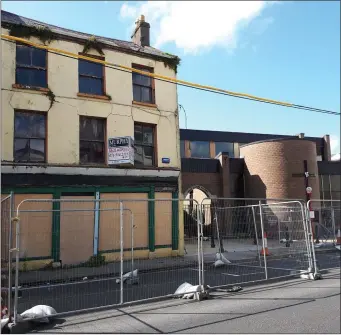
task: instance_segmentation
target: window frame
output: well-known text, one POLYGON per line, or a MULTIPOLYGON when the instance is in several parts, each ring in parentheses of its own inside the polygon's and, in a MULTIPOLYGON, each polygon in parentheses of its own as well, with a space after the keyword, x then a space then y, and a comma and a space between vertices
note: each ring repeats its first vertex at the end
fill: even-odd
MULTIPOLYGON (((48 155, 47 151, 48 145, 47 140, 48 142, 48 116, 46 112, 39 111, 35 111, 23 109, 14 109, 14 121, 13 142, 13 162, 20 163, 29 163, 46 164, 48 155), (45 126, 45 131, 44 138, 36 137, 17 137, 15 131, 15 123, 16 115, 17 113, 30 114, 40 115, 44 116, 45 126), (15 143, 16 139, 28 139, 29 141, 34 140, 44 140, 44 159, 43 161, 33 160, 17 160, 16 157, 15 143)), ((29 156, 30 158, 30 153, 29 156)))
MULTIPOLYGON (((137 146, 144 148, 145 147, 152 147, 153 149, 153 164, 149 166, 138 164, 136 164, 136 161, 134 156, 134 166, 138 167, 138 168, 142 167, 143 168, 156 168, 158 167, 158 163, 157 136, 157 126, 158 125, 154 124, 139 122, 134 122, 134 153, 135 151, 137 146), (135 132, 135 126, 137 125, 142 127, 142 137, 143 135, 143 127, 147 127, 152 128, 153 134, 153 146, 137 142, 136 143, 135 132)), ((135 152, 134 155, 135 156, 135 152)))
POLYGON ((37 89, 48 90, 48 51, 37 48, 33 47, 35 46, 26 45, 22 43, 18 42, 16 42, 16 46, 15 65, 15 83, 13 86, 17 88, 26 88, 37 89), (26 47, 31 49, 36 49, 41 50, 45 52, 45 55, 46 67, 44 68, 36 66, 32 66, 26 65, 28 66, 22 65, 18 65, 17 60, 17 51, 18 47, 26 47), (40 86, 34 86, 21 84, 17 82, 17 69, 19 68, 28 69, 32 70, 45 71, 46 85, 46 87, 40 86))
POLYGON ((96 117, 84 115, 80 115, 79 118, 79 164, 82 165, 107 165, 107 119, 102 117, 96 117), (81 126, 80 128, 82 118, 100 120, 104 122, 103 133, 103 141, 96 140, 82 139, 81 136, 81 126), (88 142, 94 143, 92 142, 101 143, 103 142, 103 150, 104 154, 103 158, 103 162, 82 162, 81 157, 81 142, 88 142))
MULTIPOLYGON (((80 58, 78 60, 78 96, 93 97, 97 98, 100 97, 106 97, 107 99, 106 92, 106 75, 105 68, 104 64, 100 64, 102 67, 102 78, 100 78, 95 76, 85 75, 81 75, 79 69, 79 63, 80 61, 91 62, 90 60, 87 60, 80 58), (102 83, 102 94, 97 94, 85 93, 80 91, 80 77, 90 78, 95 79, 101 79, 102 83)), ((97 60, 105 61, 105 57, 104 56, 100 56, 79 52, 78 55, 83 56, 97 60)), ((94 64, 98 64, 100 63, 96 63, 94 64)))
MULTIPOLYGON (((151 81, 151 86, 147 86, 138 84, 135 84, 133 78, 133 74, 132 77, 132 87, 133 101, 132 99, 133 104, 140 104, 150 106, 156 106, 155 86, 155 79, 154 77, 150 77, 151 81), (147 87, 150 89, 151 89, 152 96, 152 100, 151 102, 147 102, 139 101, 134 99, 134 85, 141 87, 147 87)), ((133 63, 131 67, 137 70, 145 71, 147 70, 151 72, 149 73, 154 73, 154 68, 152 67, 147 66, 139 64, 133 63)))

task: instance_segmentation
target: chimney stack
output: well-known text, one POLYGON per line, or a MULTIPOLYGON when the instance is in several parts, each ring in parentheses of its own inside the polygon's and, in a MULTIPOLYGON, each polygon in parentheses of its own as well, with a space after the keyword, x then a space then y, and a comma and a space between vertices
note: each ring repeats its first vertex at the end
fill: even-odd
POLYGON ((148 46, 150 46, 150 24, 146 22, 145 21, 145 16, 141 15, 137 20, 135 23, 136 25, 134 32, 131 37, 134 43, 143 47, 148 46))
POLYGON ((298 136, 298 138, 303 139, 305 135, 304 133, 300 133, 296 136, 298 136))

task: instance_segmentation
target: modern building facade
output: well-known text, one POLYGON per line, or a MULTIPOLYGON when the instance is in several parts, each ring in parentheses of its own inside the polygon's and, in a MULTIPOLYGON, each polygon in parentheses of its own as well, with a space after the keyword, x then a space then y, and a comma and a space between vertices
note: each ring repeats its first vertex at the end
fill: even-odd
POLYGON ((185 196, 196 189, 200 189, 208 196, 213 197, 236 198, 249 197, 253 198, 306 199, 306 182, 313 189, 312 198, 319 199, 340 199, 341 190, 340 185, 341 165, 340 161, 331 161, 330 139, 328 134, 321 138, 315 137, 305 137, 303 133, 293 136, 274 134, 257 134, 230 132, 180 129, 182 168, 182 190, 185 196))
MULTIPOLYGON (((130 42, 86 34, 54 26, 2 11, 1 20, 2 34, 23 39, 41 45, 60 50, 65 53, 51 52, 18 41, 2 38, 2 90, 1 94, 2 122, 2 197, 14 191, 16 207, 23 199, 65 200, 65 202, 26 202, 20 209, 38 211, 32 214, 22 212, 21 259, 36 261, 53 261, 68 264, 80 263, 97 254, 104 254, 107 260, 116 259, 119 248, 119 215, 103 211, 110 208, 117 209, 118 204, 95 201, 108 199, 125 200, 128 207, 135 216, 135 256, 147 258, 181 253, 180 219, 177 203, 171 200, 178 197, 180 177, 179 124, 176 86, 145 76, 91 61, 99 60, 175 78, 179 58, 151 47, 149 43, 150 26, 142 16, 138 19, 130 42), (130 140, 134 139, 134 161, 126 164, 111 159, 118 159, 121 145, 128 145, 130 140), (76 208, 85 210, 82 217, 71 211, 76 208), (68 53, 92 58, 87 60, 67 55, 68 53), (164 203, 151 201, 161 198, 170 200, 164 203), (85 200, 75 204, 72 199, 85 200)), ((125 238, 125 249, 130 250, 130 234, 127 230, 125 238)), ((129 161, 131 157, 125 150, 126 156, 121 158, 129 161)))

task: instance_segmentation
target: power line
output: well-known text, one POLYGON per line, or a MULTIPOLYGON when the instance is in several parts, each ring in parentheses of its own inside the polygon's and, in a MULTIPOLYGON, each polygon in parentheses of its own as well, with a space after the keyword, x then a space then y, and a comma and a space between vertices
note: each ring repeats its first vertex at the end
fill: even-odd
POLYGON ((39 44, 20 38, 3 34, 1 34, 1 38, 13 43, 18 42, 30 45, 42 49, 44 49, 51 53, 62 56, 75 59, 82 59, 101 64, 108 68, 129 73, 135 72, 145 76, 152 77, 157 80, 185 87, 188 87, 208 92, 225 95, 242 99, 259 102, 291 108, 332 115, 341 115, 340 113, 328 110, 307 106, 294 104, 260 97, 247 94, 234 92, 222 89, 190 82, 156 74, 117 64, 81 55, 78 55, 64 50, 53 48, 39 44))

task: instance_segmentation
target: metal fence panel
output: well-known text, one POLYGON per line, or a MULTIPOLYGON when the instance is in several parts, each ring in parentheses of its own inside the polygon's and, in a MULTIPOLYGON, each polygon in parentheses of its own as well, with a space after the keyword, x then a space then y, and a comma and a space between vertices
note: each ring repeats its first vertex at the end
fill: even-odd
POLYGON ((198 204, 193 201, 189 205, 188 200, 158 198, 154 200, 142 197, 134 199, 122 196, 112 199, 108 196, 94 197, 63 197, 59 199, 25 199, 17 206, 15 222, 17 228, 15 239, 16 255, 15 270, 15 292, 22 291, 22 298, 18 299, 17 294, 14 303, 14 322, 20 322, 16 315, 36 305, 48 305, 56 309, 60 316, 77 311, 88 311, 104 307, 121 305, 127 303, 174 296, 176 289, 185 282, 194 285, 193 292, 203 291, 201 240, 202 230, 198 204), (196 222, 196 234, 187 239, 188 245, 187 254, 183 255, 184 246, 178 237, 182 229, 180 225, 186 216, 190 215, 196 222), (34 262, 46 260, 44 268, 34 269, 34 262), (191 212, 186 211, 190 206, 191 212))
POLYGON ((204 199, 201 205, 204 213, 211 212, 211 222, 206 222, 207 235, 203 243, 203 248, 205 268, 205 282, 212 287, 218 287, 241 283, 247 283, 302 274, 312 271, 313 262, 305 216, 305 207, 302 201, 291 201, 284 199, 237 199, 204 199))
POLYGON ((307 211, 308 223, 312 231, 313 239, 312 243, 317 263, 317 269, 322 270, 326 270, 340 267, 341 232, 341 200, 319 199, 315 199, 313 200, 309 200, 307 204, 307 211))
POLYGON ((154 229, 143 239, 142 230, 139 234, 139 224, 142 220, 145 213, 143 207, 144 201, 130 200, 122 200, 124 208, 129 208, 134 214, 134 236, 136 236, 134 244, 136 246, 134 260, 134 270, 138 271, 138 279, 131 285, 126 285, 124 291, 124 301, 128 302, 144 300, 162 297, 171 297, 180 285, 186 282, 195 286, 197 285, 202 286, 201 254, 201 229, 199 215, 199 206, 196 201, 161 198, 160 197, 150 203, 155 214, 153 225, 154 229), (183 224, 184 230, 179 227, 174 227, 173 219, 179 220, 179 212, 180 214, 180 221, 183 220, 183 224), (153 240, 153 245, 149 245, 148 250, 143 250, 143 244, 149 239, 149 243, 153 240), (184 236, 179 239, 177 235, 182 233, 184 231, 184 236), (146 254, 145 258, 143 255, 144 251, 146 254), (184 245, 180 243, 184 240, 184 245), (154 234, 153 238, 150 234, 154 234), (145 259, 149 255, 149 259, 145 259))
POLYGON ((7 195, 9 196, 4 196, 1 200, 1 297, 3 301, 2 305, 6 306, 8 311, 9 317, 11 317, 12 313, 13 301, 12 297, 13 293, 12 287, 13 283, 12 268, 12 259, 11 254, 12 250, 12 224, 11 224, 13 208, 13 194, 7 195))

